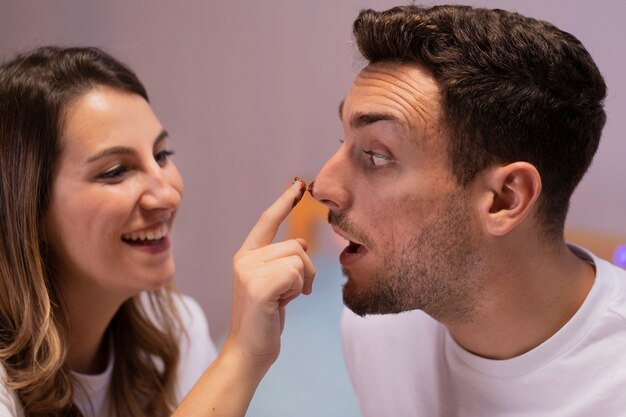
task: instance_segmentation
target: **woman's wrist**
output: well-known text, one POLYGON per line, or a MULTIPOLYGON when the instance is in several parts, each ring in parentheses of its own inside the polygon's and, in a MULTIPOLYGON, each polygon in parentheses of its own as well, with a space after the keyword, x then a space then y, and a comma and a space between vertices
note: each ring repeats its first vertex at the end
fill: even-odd
POLYGON ((220 362, 220 366, 231 368, 236 370, 239 375, 244 375, 249 378, 260 381, 270 368, 277 358, 277 354, 251 352, 243 348, 229 337, 224 344, 216 360, 220 362))
POLYGON ((269 369, 273 361, 265 361, 250 355, 240 348, 231 340, 227 340, 216 359, 206 371, 180 405, 172 417, 243 417, 254 394, 260 382, 269 369))

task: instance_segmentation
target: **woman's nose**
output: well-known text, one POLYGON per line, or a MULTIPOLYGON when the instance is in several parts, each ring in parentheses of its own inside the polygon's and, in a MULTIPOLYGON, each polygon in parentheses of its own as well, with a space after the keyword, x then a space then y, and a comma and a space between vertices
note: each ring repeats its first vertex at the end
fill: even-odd
POLYGON ((182 194, 182 179, 174 167, 168 172, 162 168, 157 171, 150 174, 147 178, 145 191, 142 196, 141 201, 142 207, 148 209, 158 209, 173 210, 177 209, 180 203, 182 194))

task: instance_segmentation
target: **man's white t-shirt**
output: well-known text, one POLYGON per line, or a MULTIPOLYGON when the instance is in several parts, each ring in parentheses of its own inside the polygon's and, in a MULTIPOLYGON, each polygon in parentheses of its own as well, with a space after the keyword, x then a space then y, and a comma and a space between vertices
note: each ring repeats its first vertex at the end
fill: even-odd
POLYGON ((593 263, 596 269, 595 283, 579 311, 552 337, 536 348, 520 356, 507 360, 490 360, 471 354, 458 345, 443 326, 421 311, 413 311, 395 315, 367 316, 362 319, 346 309, 342 316, 342 337, 348 369, 365 417, 473 417, 500 416, 549 417, 626 416, 626 271, 583 251, 572 248, 582 257, 593 263))
MULTIPOLYGON (((180 337, 180 361, 178 369, 176 390, 178 401, 182 399, 200 377, 217 355, 217 351, 210 338, 208 325, 201 307, 191 297, 183 296, 177 299, 176 305, 188 337, 180 337)), ((74 400, 85 417, 108 417, 112 415, 109 408, 108 389, 111 380, 114 358, 111 357, 106 370, 102 374, 94 375, 86 375, 73 373, 74 378, 79 382, 81 386, 76 386, 74 400)), ((4 384, 0 384, 0 417, 24 417, 22 406, 13 391, 6 388, 4 384)), ((4 380, 6 376, 4 368, 0 364, 0 379, 4 380)))

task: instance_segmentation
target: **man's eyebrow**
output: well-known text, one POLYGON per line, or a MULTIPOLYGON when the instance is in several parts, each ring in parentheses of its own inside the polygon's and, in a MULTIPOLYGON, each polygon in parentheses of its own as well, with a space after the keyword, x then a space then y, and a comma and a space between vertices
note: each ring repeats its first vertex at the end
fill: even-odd
POLYGON ((350 124, 351 128, 355 129, 359 128, 381 121, 390 121, 396 123, 401 124, 400 120, 394 115, 389 113, 379 113, 375 112, 373 113, 356 113, 350 117, 350 124))
MULTIPOLYGON (((86 164, 91 163, 108 156, 115 155, 133 155, 137 152, 133 149, 128 147, 120 146, 115 146, 110 148, 105 149, 92 156, 87 159, 86 164)), ((157 145, 168 137, 168 134, 166 130, 162 130, 156 137, 154 142, 154 146, 157 145)))
MULTIPOLYGON (((401 124, 401 121, 394 115, 390 113, 378 112, 371 113, 356 113, 350 117, 350 126, 354 129, 359 128, 381 121, 390 121, 396 123, 401 124)), ((343 110, 345 99, 340 102, 338 109, 340 120, 343 120, 343 110)))

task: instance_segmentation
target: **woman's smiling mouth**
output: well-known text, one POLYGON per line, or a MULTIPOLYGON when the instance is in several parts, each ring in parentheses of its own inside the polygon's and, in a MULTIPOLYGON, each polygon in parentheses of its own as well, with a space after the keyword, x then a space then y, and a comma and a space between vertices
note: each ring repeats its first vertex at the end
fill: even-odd
POLYGON ((159 226, 141 230, 139 231, 128 233, 122 235, 122 241, 132 246, 150 253, 158 253, 168 249, 170 245, 170 242, 168 237, 169 227, 167 223, 163 221, 159 226))

